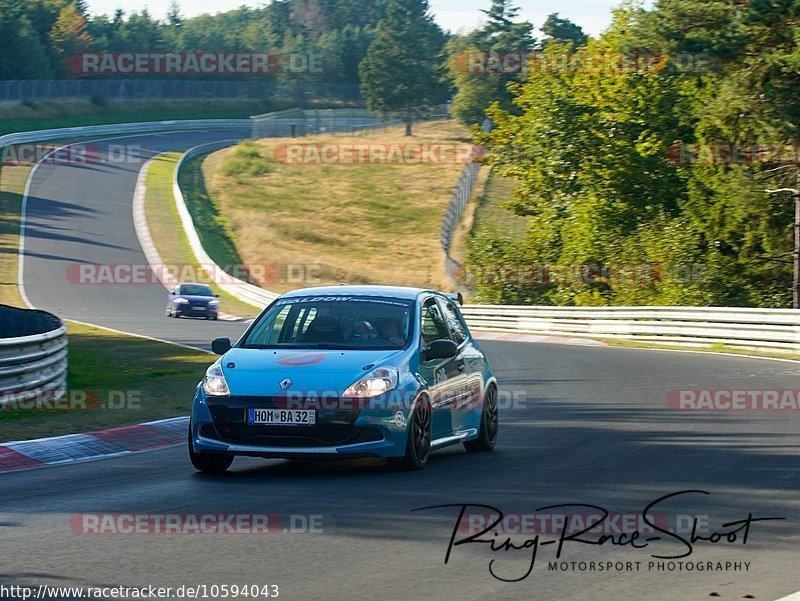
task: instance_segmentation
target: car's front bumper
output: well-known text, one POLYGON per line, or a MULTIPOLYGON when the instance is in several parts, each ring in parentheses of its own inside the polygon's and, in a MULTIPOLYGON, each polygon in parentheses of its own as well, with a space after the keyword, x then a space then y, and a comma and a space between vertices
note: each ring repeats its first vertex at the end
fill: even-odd
POLYGON ((173 309, 175 315, 187 317, 213 317, 217 315, 218 311, 216 307, 194 307, 178 306, 173 309))
POLYGON ((376 441, 335 446, 316 446, 298 447, 253 445, 229 443, 204 437, 199 435, 192 438, 195 452, 223 452, 238 455, 268 458, 305 458, 309 459, 322 458, 328 459, 337 458, 382 457, 393 457, 399 455, 395 442, 384 439, 376 441))
POLYGON ((363 409, 359 411, 341 410, 317 411, 317 425, 310 427, 251 426, 245 423, 244 418, 247 406, 270 407, 270 399, 263 397, 244 397, 206 398, 199 387, 193 403, 192 422, 192 439, 195 452, 220 452, 271 458, 397 457, 404 455, 407 432, 405 418, 399 421, 397 409, 363 409))

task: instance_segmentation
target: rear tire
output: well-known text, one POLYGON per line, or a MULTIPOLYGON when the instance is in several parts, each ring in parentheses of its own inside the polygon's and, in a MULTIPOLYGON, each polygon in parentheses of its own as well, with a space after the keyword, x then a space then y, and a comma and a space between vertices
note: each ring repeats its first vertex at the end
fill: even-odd
POLYGON ((409 420, 405 456, 388 459, 390 467, 396 470, 422 470, 427 464, 431 454, 431 438, 432 416, 430 403, 426 397, 421 397, 414 410, 409 420))
POLYGON ((234 455, 227 453, 196 453, 193 448, 192 439, 192 425, 190 424, 188 436, 188 449, 190 460, 195 469, 201 472, 219 474, 224 473, 231 465, 234 459, 234 455))
POLYGON ((467 452, 485 452, 493 450, 495 446, 498 429, 499 421, 497 397, 497 389, 493 386, 488 386, 484 400, 478 437, 474 440, 465 442, 464 446, 467 452))

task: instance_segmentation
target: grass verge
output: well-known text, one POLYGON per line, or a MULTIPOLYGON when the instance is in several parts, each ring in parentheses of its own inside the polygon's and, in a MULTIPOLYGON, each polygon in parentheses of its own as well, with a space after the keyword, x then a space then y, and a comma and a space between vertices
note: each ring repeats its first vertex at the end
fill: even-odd
POLYGON ((517 183, 515 179, 498 176, 495 172, 491 172, 488 177, 483 194, 478 200, 474 213, 470 236, 474 235, 481 227, 493 227, 521 240, 525 236, 530 218, 517 215, 502 206, 503 203, 512 200, 517 183))
MULTIPOLYGON (((183 152, 170 152, 158 156, 151 164, 146 178, 145 211, 149 230, 162 260, 166 264, 187 267, 187 271, 198 275, 195 279, 209 283, 205 273, 195 257, 183 228, 174 201, 172 184, 174 169, 183 152)), ((220 310, 226 313, 243 317, 251 317, 258 314, 258 309, 237 299, 211 284, 216 293, 220 294, 220 310)), ((239 263, 235 255, 227 257, 225 261, 219 261, 217 257, 209 253, 218 265, 235 265, 239 263)), ((195 189, 184 189, 186 198, 195 197, 195 189)), ((205 249, 208 251, 207 240, 201 237, 205 249)))
POLYGON ((280 292, 310 285, 339 283, 377 283, 439 288, 447 285, 443 269, 444 257, 438 241, 441 219, 463 164, 436 160, 380 162, 285 162, 282 157, 288 144, 312 145, 319 149, 359 145, 380 146, 386 150, 406 144, 440 144, 452 149, 465 147, 469 132, 449 122, 417 123, 414 138, 404 137, 402 127, 356 135, 325 135, 296 139, 271 138, 246 143, 214 153, 208 161, 216 161, 213 170, 203 170, 214 214, 226 216, 224 231, 245 263, 266 266, 275 276, 262 286, 280 292))
POLYGON ((58 407, 0 408, 0 442, 5 442, 83 432, 189 414, 194 388, 213 359, 209 354, 165 343, 133 337, 69 321, 69 353, 68 394, 58 407))
POLYGON ((27 179, 32 167, 28 165, 0 167, 0 303, 20 307, 25 306, 19 294, 17 284, 19 247, 19 234, 22 200, 27 179))

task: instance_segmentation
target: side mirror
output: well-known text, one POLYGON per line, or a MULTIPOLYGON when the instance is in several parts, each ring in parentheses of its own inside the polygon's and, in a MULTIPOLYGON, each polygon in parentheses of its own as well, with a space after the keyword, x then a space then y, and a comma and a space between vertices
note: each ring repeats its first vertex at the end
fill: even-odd
POLYGON ((220 295, 218 294, 213 294, 214 299, 215 298, 219 298, 220 295))
POLYGON ((454 341, 447 339, 440 339, 432 342, 429 348, 424 351, 424 361, 428 361, 438 359, 442 359, 455 357, 458 353, 458 347, 454 341))
POLYGON ((176 295, 177 293, 177 291, 176 290, 172 290, 170 293, 170 295, 176 295))
POLYGON ((232 348, 231 342, 230 338, 226 337, 220 337, 213 340, 211 346, 213 352, 218 355, 222 355, 232 348))

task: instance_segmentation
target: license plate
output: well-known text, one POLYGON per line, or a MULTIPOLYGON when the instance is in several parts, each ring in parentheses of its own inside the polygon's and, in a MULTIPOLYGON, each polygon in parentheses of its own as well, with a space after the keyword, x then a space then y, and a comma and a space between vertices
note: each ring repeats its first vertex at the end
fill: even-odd
POLYGON ((269 409, 248 408, 247 421, 249 425, 272 425, 295 426, 308 426, 315 425, 316 421, 316 412, 312 410, 269 409))
POLYGON ((205 307, 199 306, 198 306, 191 307, 191 310, 198 311, 204 311, 205 309, 205 307))

